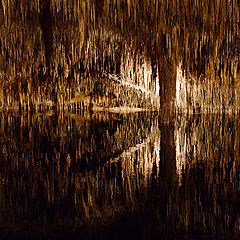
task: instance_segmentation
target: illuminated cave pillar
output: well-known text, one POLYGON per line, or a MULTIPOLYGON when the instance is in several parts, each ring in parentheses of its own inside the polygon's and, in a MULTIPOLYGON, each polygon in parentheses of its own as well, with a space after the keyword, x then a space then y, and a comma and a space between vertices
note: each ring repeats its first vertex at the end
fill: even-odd
POLYGON ((175 113, 176 89, 176 84, 177 68, 175 64, 169 63, 165 62, 159 66, 159 70, 160 90, 160 106, 161 118, 161 122, 165 124, 167 123, 174 122, 175 117, 175 113))

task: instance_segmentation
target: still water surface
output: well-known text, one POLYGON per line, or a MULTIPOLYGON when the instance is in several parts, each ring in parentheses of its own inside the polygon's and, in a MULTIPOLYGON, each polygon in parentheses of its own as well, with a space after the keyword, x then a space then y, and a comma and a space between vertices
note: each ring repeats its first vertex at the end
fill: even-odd
POLYGON ((0 213, 1 239, 19 238, 40 239, 65 239, 69 238, 82 239, 96 238, 101 239, 150 239, 157 238, 176 239, 200 237, 215 237, 220 238, 238 233, 240 228, 239 185, 240 124, 237 115, 206 115, 178 116, 171 125, 161 125, 158 115, 143 113, 128 114, 98 113, 93 114, 76 112, 60 114, 0 114, 0 194, 1 208, 0 213))

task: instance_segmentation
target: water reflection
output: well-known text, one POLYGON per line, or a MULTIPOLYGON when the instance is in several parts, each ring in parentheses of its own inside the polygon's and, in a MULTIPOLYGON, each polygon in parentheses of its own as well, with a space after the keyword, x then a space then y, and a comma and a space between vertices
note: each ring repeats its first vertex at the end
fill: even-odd
POLYGON ((222 233, 239 231, 239 208, 237 203, 239 198, 239 173, 238 169, 239 161, 239 122, 237 116, 221 115, 196 115, 187 120, 184 116, 179 117, 175 133, 176 143, 176 152, 177 172, 179 176, 179 188, 178 186, 179 195, 178 216, 179 224, 182 224, 187 231, 196 230, 199 232, 214 233, 222 234, 222 233))
POLYGON ((76 237, 96 237, 95 233, 103 238, 113 231, 119 240, 118 232, 124 231, 127 237, 134 235, 143 239, 151 232, 153 238, 161 236, 166 237, 181 235, 182 236, 214 236, 220 234, 238 233, 240 227, 238 202, 239 196, 239 122, 237 116, 217 115, 195 115, 188 119, 183 115, 176 120, 175 125, 159 125, 158 115, 132 114, 68 114, 63 115, 52 114, 46 115, 1 115, 0 163, 1 171, 0 197, 2 206, 0 215, 2 230, 16 234, 24 229, 29 234, 33 232, 46 236, 51 233, 55 236, 59 235, 58 231, 50 232, 59 226, 69 233, 77 229, 76 237), (139 230, 139 226, 146 226, 139 230), (67 225, 71 230, 66 230, 67 225))
POLYGON ((34 227, 39 226, 41 230, 49 224, 68 224, 77 225, 115 216, 117 211, 121 213, 134 206, 137 201, 137 194, 146 191, 150 177, 154 168, 159 165, 160 132, 158 126, 158 117, 149 115, 146 119, 142 113, 129 115, 109 114, 88 114, 82 115, 78 114, 58 115, 1 115, 1 200, 2 205, 1 226, 16 229, 26 227, 34 227))

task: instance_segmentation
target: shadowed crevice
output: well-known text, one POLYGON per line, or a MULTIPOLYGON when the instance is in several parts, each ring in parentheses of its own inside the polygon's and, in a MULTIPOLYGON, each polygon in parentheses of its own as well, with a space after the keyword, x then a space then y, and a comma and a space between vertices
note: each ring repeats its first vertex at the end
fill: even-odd
POLYGON ((52 16, 50 8, 50 0, 41 0, 40 3, 40 11, 41 9, 40 16, 40 23, 42 31, 45 49, 45 54, 46 66, 49 72, 51 65, 51 61, 53 53, 53 37, 52 20, 52 16))

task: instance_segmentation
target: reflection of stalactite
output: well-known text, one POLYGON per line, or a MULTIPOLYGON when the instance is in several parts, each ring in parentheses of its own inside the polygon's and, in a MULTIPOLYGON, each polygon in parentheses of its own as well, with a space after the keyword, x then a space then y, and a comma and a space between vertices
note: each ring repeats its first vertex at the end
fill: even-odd
MULTIPOLYGON (((69 116, 63 115, 20 115, 1 114, 0 123, 0 132, 2 137, 0 141, 0 154, 2 159, 10 159, 14 161, 1 161, 0 185, 1 193, 0 198, 5 210, 0 213, 0 220, 4 226, 11 227, 12 225, 20 227, 24 224, 32 224, 32 220, 27 220, 23 223, 18 221, 23 214, 33 211, 35 220, 40 228, 48 225, 51 219, 42 217, 49 212, 49 206, 59 206, 51 209, 60 217, 55 219, 57 224, 67 222, 73 218, 79 224, 97 219, 108 218, 105 210, 114 206, 120 206, 122 211, 127 211, 129 206, 137 204, 137 193, 145 190, 159 163, 159 149, 160 133, 157 125, 158 121, 157 117, 148 115, 145 119, 142 114, 121 116, 116 114, 73 115, 69 116), (120 190, 126 205, 121 207, 122 203, 119 199, 120 190), (66 211, 73 212, 67 216, 66 211), (107 162, 114 157, 115 161, 107 162), (9 220, 10 215, 14 221, 9 220), (18 126, 18 131, 13 130, 18 126), (10 193, 11 198, 7 199, 10 193), (65 209, 63 214, 62 209, 65 209)), ((112 213, 114 218, 114 211, 119 212, 117 207, 112 213)))

